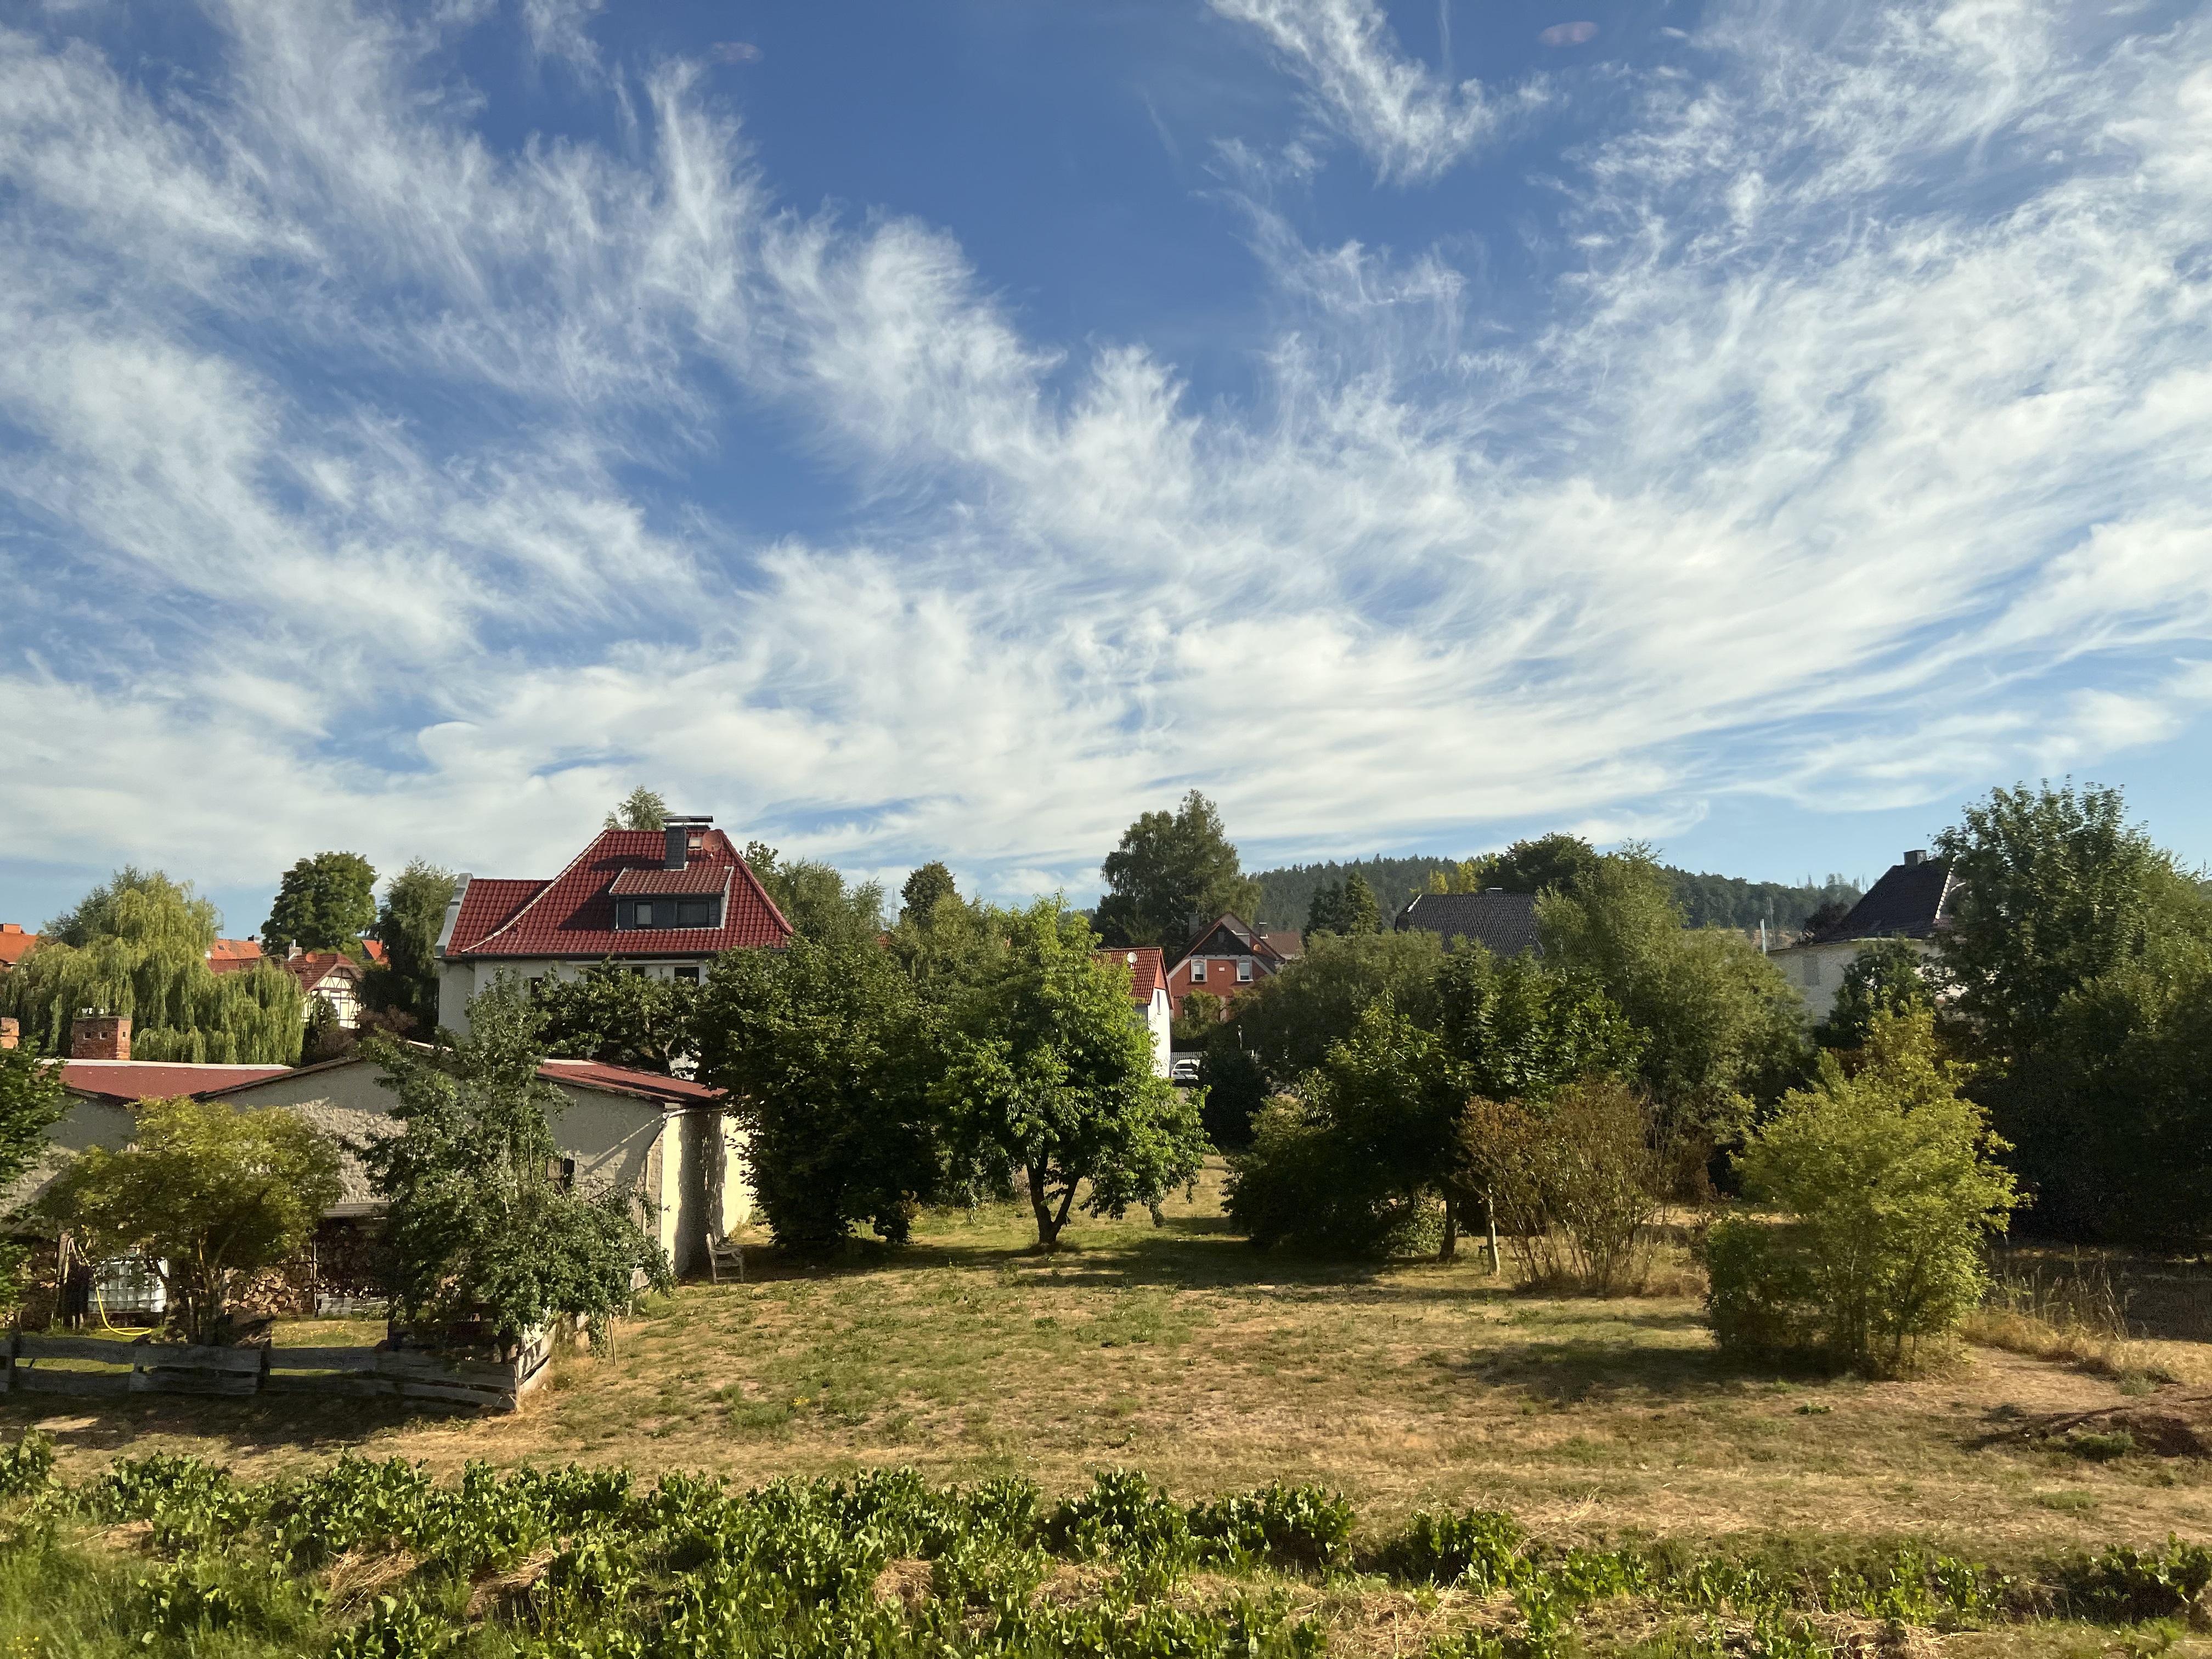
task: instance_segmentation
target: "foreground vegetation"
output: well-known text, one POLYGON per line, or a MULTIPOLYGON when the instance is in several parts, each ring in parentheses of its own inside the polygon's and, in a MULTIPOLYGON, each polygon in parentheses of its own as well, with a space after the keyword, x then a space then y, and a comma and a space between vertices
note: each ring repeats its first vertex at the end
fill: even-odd
POLYGON ((442 1653, 645 1656, 722 1654, 1304 1656, 1374 1636, 1365 1604, 1412 1596, 1431 1659, 1522 1659, 1610 1646, 1679 1655, 1811 1656, 1866 1629, 1983 1628, 2051 1617, 2124 1626, 2192 1616, 2212 1579, 2212 1549, 2173 1540, 2152 1552, 2118 1547, 2008 1571, 1912 1544, 1698 1552, 1660 1540, 1562 1547, 1531 1539, 1504 1513, 1418 1511, 1393 1533, 1359 1538, 1352 1506, 1319 1487, 1284 1486, 1183 1505, 1138 1472, 1115 1469, 1052 1505, 1035 1484, 1008 1477, 969 1488, 933 1486, 909 1468, 736 1491, 713 1479, 667 1474, 648 1487, 623 1468, 523 1470, 501 1478, 480 1463, 446 1486, 405 1462, 346 1459, 304 1479, 245 1484, 203 1460, 161 1455, 124 1461, 79 1486, 53 1482, 52 1446, 35 1433, 0 1451, 0 1484, 15 1500, 0 1547, 0 1636, 11 1653, 328 1653, 335 1659, 410 1659, 442 1653))

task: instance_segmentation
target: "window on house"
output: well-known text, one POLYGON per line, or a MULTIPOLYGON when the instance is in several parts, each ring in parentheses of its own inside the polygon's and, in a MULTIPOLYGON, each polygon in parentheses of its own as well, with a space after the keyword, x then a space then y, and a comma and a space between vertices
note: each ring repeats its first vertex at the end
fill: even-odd
POLYGON ((707 927, 714 926, 714 912, 716 902, 710 899, 687 899, 678 902, 676 925, 682 927, 707 927))
POLYGON ((1191 963, 1190 978, 1194 983, 1203 983, 1206 979, 1206 962, 1202 959, 1194 959, 1191 963))
POLYGON ((700 969, 696 966, 678 966, 672 970, 672 978, 679 981, 695 984, 699 983, 700 969))
POLYGON ((1253 979, 1253 963, 1249 959, 1243 959, 1237 963, 1237 980, 1240 984, 1251 982, 1253 979))
POLYGON ((547 1176, 561 1192, 568 1193, 574 1191, 576 1166, 574 1158, 555 1157, 548 1159, 547 1176))
POLYGON ((634 906, 635 926, 641 928, 647 928, 653 926, 654 908, 650 902, 640 902, 634 906))

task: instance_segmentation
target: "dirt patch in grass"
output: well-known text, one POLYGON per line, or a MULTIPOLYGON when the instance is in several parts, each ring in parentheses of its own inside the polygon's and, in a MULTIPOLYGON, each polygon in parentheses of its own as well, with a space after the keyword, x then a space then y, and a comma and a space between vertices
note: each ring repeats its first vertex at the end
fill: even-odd
MULTIPOLYGON (((1567 1539, 1771 1532, 1926 1533, 1990 1555, 2212 1532, 2212 1482, 2203 1462, 2131 1452, 2097 1462, 2020 1432, 2028 1422, 2168 1407, 2165 1389, 2130 1393, 2122 1380, 2024 1354, 1977 1347, 1944 1375, 1895 1383, 1742 1369, 1723 1363, 1689 1297, 1601 1300, 1533 1297, 1486 1274, 1481 1258, 1357 1266, 1258 1252, 1225 1231, 1212 1176, 1155 1226, 1146 1215, 1072 1229, 1070 1249, 1039 1257, 1017 1212, 928 1215, 905 1251, 860 1250, 828 1267, 749 1252, 749 1284, 688 1285, 620 1326, 612 1353, 563 1355, 551 1387, 507 1418, 403 1409, 393 1401, 131 1400, 75 1407, 57 1437, 70 1474, 125 1451, 197 1450, 258 1475, 353 1451, 454 1471, 468 1459, 713 1470, 740 1483, 911 1463, 938 1481, 1020 1474, 1061 1492, 1114 1465, 1145 1468, 1184 1498, 1305 1480, 1344 1491, 1375 1532, 1421 1504, 1506 1508, 1539 1532, 1567 1539), (2059 1486, 2086 1495, 2057 1509, 2038 1498, 2059 1486)), ((52 1401, 0 1400, 8 1431, 54 1412, 52 1401)))

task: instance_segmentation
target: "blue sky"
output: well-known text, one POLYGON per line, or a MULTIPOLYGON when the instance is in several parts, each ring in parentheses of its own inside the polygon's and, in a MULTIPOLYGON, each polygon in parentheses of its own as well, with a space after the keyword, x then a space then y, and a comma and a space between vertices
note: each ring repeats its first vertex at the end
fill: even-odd
POLYGON ((0 917, 40 921, 125 860, 195 878, 246 932, 291 860, 332 846, 494 874, 550 874, 638 781, 736 830, 891 880, 936 855, 993 895, 1095 890, 1097 861, 1135 812, 1205 788, 1254 864, 1383 851, 1473 852, 1553 827, 1658 842, 1677 862, 1763 878, 1875 874, 1993 784, 2063 773, 2122 785, 2162 841, 2212 860, 2204 752, 2212 684, 2212 20, 2199 5, 1638 3, 1334 0, 890 3, 146 4, 0 4, 0 917))

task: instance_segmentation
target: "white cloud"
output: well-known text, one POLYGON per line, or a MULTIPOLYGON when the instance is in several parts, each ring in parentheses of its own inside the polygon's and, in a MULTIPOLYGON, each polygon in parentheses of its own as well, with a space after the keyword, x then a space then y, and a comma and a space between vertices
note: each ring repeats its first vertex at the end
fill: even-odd
MULTIPOLYGON (((681 65, 642 82, 627 149, 548 143, 495 155, 426 26, 240 4, 223 74, 157 100, 82 46, 0 36, 0 178, 15 194, 0 253, 0 403, 14 517, 0 561, 21 601, 0 708, 30 744, 9 779, 12 853, 160 860, 216 883, 252 880, 329 842, 500 873, 554 868, 615 794, 642 779, 748 832, 874 870, 939 852, 1013 886, 1052 872, 1078 885, 1133 811, 1200 783, 1260 848, 1346 851, 1534 818, 1613 828, 1681 822, 1684 800, 1747 787, 1872 806, 2155 741, 2200 709, 2212 639, 2212 386, 2195 209, 2211 52, 2202 30, 2078 46, 2028 3, 1867 14, 1817 50, 1783 10, 1723 8, 1700 38, 1711 75, 1650 76, 1615 125, 1560 166, 1571 267, 1539 316, 1490 317, 1449 243, 1408 253, 1302 242, 1287 216, 1253 204, 1251 240, 1285 320, 1255 406, 1198 405, 1172 365, 1138 344, 1072 352, 1026 334, 946 232, 890 216, 854 224, 780 212, 729 119, 681 65), (679 496, 731 402, 770 411, 855 487, 860 531, 750 543, 679 496)), ((1237 2, 1393 177, 1424 177, 1492 137, 1495 110, 1396 58, 1371 9, 1237 2)))
POLYGON ((1216 13, 1256 28, 1310 90, 1318 115, 1369 155, 1384 178, 1418 182, 1435 177, 1492 140, 1508 122, 1543 102, 1542 87, 1534 80, 1500 99, 1473 79, 1456 84, 1403 53, 1376 0, 1210 0, 1216 13))

